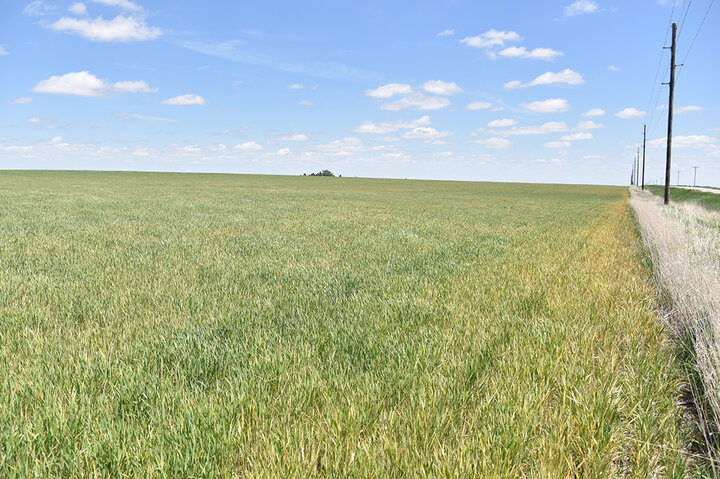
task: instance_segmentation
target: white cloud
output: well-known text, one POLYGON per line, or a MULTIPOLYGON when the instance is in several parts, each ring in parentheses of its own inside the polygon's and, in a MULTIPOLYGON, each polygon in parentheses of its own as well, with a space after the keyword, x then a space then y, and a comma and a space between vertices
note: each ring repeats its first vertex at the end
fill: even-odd
POLYGON ((507 82, 503 87, 507 89, 532 87, 532 86, 553 84, 554 83, 564 83, 572 85, 583 84, 584 80, 580 74, 570 69, 566 69, 557 73, 551 72, 547 72, 537 77, 527 84, 523 84, 521 81, 517 80, 507 82))
POLYGON ((69 8, 68 6, 68 11, 77 15, 86 15, 88 14, 86 5, 84 3, 78 2, 74 2, 69 8))
POLYGON ((621 70, 620 67, 614 66, 616 65, 609 65, 608 68, 609 71, 615 72, 619 72, 621 70))
POLYGON ((314 150, 325 156, 331 156, 348 157, 353 155, 358 152, 364 151, 366 149, 361 139, 353 137, 349 137, 341 139, 335 140, 325 144, 315 145, 314 150))
POLYGON ((73 72, 60 76, 53 76, 46 80, 40 82, 31 90, 39 93, 62 94, 90 97, 97 97, 104 96, 111 93, 123 93, 156 92, 157 89, 150 88, 146 82, 142 81, 123 81, 114 83, 110 83, 106 80, 100 79, 87 71, 73 72))
POLYGON ((500 106, 490 102, 480 101, 475 101, 477 102, 472 102, 467 105, 467 109, 472 111, 477 110, 482 110, 499 111, 504 109, 500 106))
POLYGON ((565 135, 561 137, 561 140, 567 141, 588 140, 593 139, 594 137, 591 133, 583 132, 579 132, 577 133, 576 133, 565 135))
POLYGON ((625 119, 629 119, 643 116, 647 113, 637 109, 633 107, 629 107, 617 112, 615 116, 619 118, 625 119))
POLYGON ((128 0, 92 0, 93 2, 103 4, 108 6, 112 6, 127 10, 136 11, 142 11, 142 7, 128 0))
POLYGON ((506 119, 500 119, 492 121, 488 124, 488 126, 497 128, 500 127, 506 127, 515 126, 517 123, 517 121, 513 119, 509 119, 505 118, 506 119))
POLYGON ((490 48, 496 46, 504 46, 506 42, 512 42, 521 41, 522 37, 513 31, 499 31, 492 29, 480 35, 471 37, 467 37, 461 40, 460 43, 471 47, 480 48, 490 48))
POLYGON ((575 128, 576 130, 581 131, 587 131, 589 130, 605 128, 604 125, 595 122, 590 120, 586 121, 583 121, 579 122, 575 128))
MULTIPOLYGON (((706 150, 719 148, 720 139, 705 135, 688 135, 686 136, 673 136, 672 141, 672 146, 678 148, 692 148, 706 150)), ((648 147, 654 148, 661 147, 665 147, 667 142, 666 138, 661 138, 647 142, 648 147)))
POLYGON ((292 90, 293 89, 303 89, 304 87, 304 85, 300 84, 292 84, 287 87, 287 88, 292 90))
POLYGON ((90 19, 83 19, 63 17, 49 26, 54 30, 63 31, 77 34, 92 41, 105 42, 120 42, 152 40, 163 34, 160 28, 147 26, 145 20, 129 16, 118 15, 113 20, 106 20, 101 17, 90 19))
POLYGON ((382 110, 397 111, 410 108, 423 111, 441 109, 450 105, 450 101, 446 98, 442 97, 432 97, 419 92, 414 92, 404 97, 389 103, 385 103, 381 107, 382 110))
POLYGON ((162 101, 163 104, 174 105, 205 105, 205 99, 201 96, 193 94, 186 94, 167 99, 162 101))
POLYGON ((276 154, 280 156, 286 156, 290 154, 291 154, 291 150, 288 148, 282 148, 277 151, 276 154))
POLYGON ((248 141, 237 145, 236 144, 234 148, 235 150, 244 151, 258 151, 263 149, 261 145, 260 145, 254 141, 248 141))
POLYGON ((592 109, 587 111, 581 116, 586 117, 597 117, 602 116, 606 114, 605 110, 604 110, 600 108, 594 108, 592 109))
POLYGON ((696 105, 689 105, 687 106, 679 107, 675 109, 675 112, 679 114, 687 113, 691 112, 704 111, 705 109, 704 107, 696 105))
POLYGON ((41 16, 46 15, 54 11, 56 7, 47 4, 41 1, 37 0, 32 2, 25 6, 23 10, 23 14, 29 16, 41 16))
POLYGON ((122 93, 129 93, 152 92, 156 92, 159 90, 150 88, 148 84, 144 81, 121 81, 113 84, 111 89, 115 92, 122 93))
POLYGON ((489 137, 491 138, 476 140, 473 143, 478 144, 485 146, 489 148, 500 149, 508 148, 513 144, 510 140, 503 138, 493 137, 489 137))
POLYGON ((532 50, 527 50, 526 47, 520 47, 512 46, 500 51, 498 54, 503 57, 516 58, 523 58, 536 59, 548 61, 554 60, 556 57, 565 55, 564 53, 548 48, 536 48, 532 50))
POLYGON ((454 29, 447 29, 441 32, 436 35, 438 37, 452 36, 455 34, 454 29))
POLYGON ((7 55, 10 53, 1 45, 0 46, 0 56, 7 55))
POLYGON ((600 11, 599 7, 595 1, 591 0, 577 0, 565 8, 565 16, 569 17, 581 14, 594 13, 600 11))
POLYGON ((6 103, 11 104, 23 104, 32 102, 34 100, 30 97, 18 97, 20 98, 10 99, 12 100, 7 100, 6 103))
POLYGON ((570 69, 566 69, 557 73, 547 72, 537 77, 529 83, 529 86, 543 85, 557 83, 564 83, 572 85, 576 85, 584 83, 583 77, 578 73, 570 69))
POLYGON ((445 137, 452 135, 452 132, 441 132, 431 127, 424 126, 420 126, 406 132, 403 136, 403 138, 408 139, 421 139, 426 140, 437 139, 445 137))
POLYGON ((376 89, 366 90, 365 95, 375 98, 384 99, 390 98, 397 95, 402 95, 411 94, 413 91, 411 86, 406 84, 390 83, 391 84, 384 85, 377 88, 376 89))
POLYGON ((567 141, 552 141, 544 144, 545 147, 552 148, 566 148, 571 146, 571 143, 567 141))
POLYGON ((35 117, 31 117, 30 119, 29 117, 27 121, 30 123, 39 123, 43 121, 43 120, 40 119, 35 117))
POLYGON ((533 112, 546 113, 555 113, 569 111, 570 106, 566 99, 555 98, 554 99, 550 99, 523 104, 521 106, 533 112))
POLYGON ((308 141, 309 137, 308 136, 304 134, 300 134, 296 133, 297 134, 293 134, 285 135, 280 137, 279 140, 284 141, 308 141))
POLYGON ((426 82, 423 86, 423 90, 429 93, 437 95, 451 95, 459 93, 463 91, 461 87, 454 82, 446 82, 439 80, 432 80, 426 82))
POLYGON ((565 132, 570 130, 565 122, 548 122, 541 125, 521 127, 513 127, 509 129, 497 130, 491 132, 495 134, 506 135, 531 135, 565 132))
POLYGON ((429 116, 426 115, 415 120, 407 121, 400 120, 388 122, 376 123, 369 121, 365 122, 354 130, 353 131, 357 133, 384 134, 404 130, 413 129, 422 126, 430 126, 431 122, 429 116))
POLYGON ((311 101, 307 100, 302 100, 298 102, 299 105, 306 106, 312 106, 315 104, 311 101))

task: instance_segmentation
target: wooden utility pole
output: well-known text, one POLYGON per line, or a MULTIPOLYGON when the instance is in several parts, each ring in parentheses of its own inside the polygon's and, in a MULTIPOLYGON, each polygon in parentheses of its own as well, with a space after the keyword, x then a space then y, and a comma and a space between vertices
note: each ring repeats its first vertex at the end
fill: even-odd
POLYGON ((646 125, 644 125, 643 142, 643 157, 642 178, 642 188, 644 191, 645 187, 645 176, 646 154, 646 125))
POLYGON ((696 179, 698 166, 693 166, 694 172, 694 178, 693 185, 695 188, 696 184, 696 179))
POLYGON ((680 184, 679 180, 680 174, 680 170, 677 170, 677 186, 681 185, 680 184))
POLYGON ((671 164, 672 140, 672 132, 673 110, 674 98, 675 76, 675 68, 676 44, 677 24, 673 22, 672 27, 671 60, 670 67, 669 95, 668 112, 668 126, 667 137, 666 160, 666 167, 664 199, 664 204, 668 206, 670 198, 670 186, 671 164))

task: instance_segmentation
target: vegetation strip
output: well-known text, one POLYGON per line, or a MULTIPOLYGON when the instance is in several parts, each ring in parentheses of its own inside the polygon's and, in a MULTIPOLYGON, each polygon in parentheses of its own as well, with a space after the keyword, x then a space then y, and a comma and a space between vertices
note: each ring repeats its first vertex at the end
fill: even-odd
MULTIPOLYGON (((680 187, 671 187, 671 201, 676 202, 694 202, 709 210, 716 211, 720 211, 720 194, 709 192, 688 189, 680 187)), ((657 185, 646 186, 647 190, 656 195, 662 196, 664 191, 664 187, 657 185)))
MULTIPOLYGON (((667 322, 674 332, 688 365, 687 375, 692 394, 698 425, 704 436, 704 445, 716 462, 718 457, 717 433, 720 427, 720 213, 709 211, 692 202, 686 201, 674 202, 665 208, 658 197, 635 189, 632 194, 631 204, 637 217, 642 235, 651 255, 655 275, 667 312, 667 322)), ((715 469, 716 463, 711 461, 709 465, 715 469)))
POLYGON ((681 368, 655 315, 654 291, 627 205, 626 189, 610 187, 377 180, 323 177, 281 177, 134 173, 3 172, 0 183, 0 341, 0 477, 109 475, 150 476, 516 477, 521 476, 565 477, 654 476, 684 477, 697 467, 684 450, 690 436, 676 415, 681 368))

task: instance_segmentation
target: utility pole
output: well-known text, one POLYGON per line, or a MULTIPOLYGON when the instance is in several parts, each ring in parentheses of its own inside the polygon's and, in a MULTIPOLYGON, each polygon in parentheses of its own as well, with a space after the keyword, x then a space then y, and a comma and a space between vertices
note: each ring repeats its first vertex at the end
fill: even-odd
POLYGON ((679 180, 680 176, 680 170, 677 170, 677 186, 681 185, 680 184, 679 180))
POLYGON ((645 187, 645 176, 646 154, 646 125, 644 125, 643 142, 643 158, 642 179, 642 188, 644 191, 645 187))
POLYGON ((693 166, 694 172, 694 178, 693 185, 695 188, 696 184, 696 179, 698 166, 693 166))
POLYGON ((670 186, 671 164, 672 140, 672 132, 673 110, 674 98, 675 76, 675 67, 677 24, 673 22, 672 27, 671 60, 670 67, 669 95, 668 112, 668 128, 667 137, 666 160, 666 167, 664 199, 664 204, 668 206, 670 198, 670 186))
POLYGON ((637 184, 639 185, 641 184, 640 179, 640 148, 638 145, 637 154, 637 162, 638 180, 637 184))

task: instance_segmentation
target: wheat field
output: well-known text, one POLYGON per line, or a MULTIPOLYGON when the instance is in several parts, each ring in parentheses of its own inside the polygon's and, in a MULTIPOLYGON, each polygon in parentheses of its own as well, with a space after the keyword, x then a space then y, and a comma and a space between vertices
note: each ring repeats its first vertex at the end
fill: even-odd
POLYGON ((658 315, 653 282, 627 203, 627 188, 606 187, 193 174, 4 171, 0 176, 0 474, 4 477, 419 477, 686 477, 700 468, 686 448, 692 433, 677 411, 682 370, 658 315))

